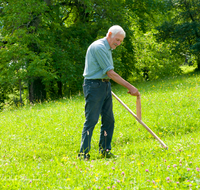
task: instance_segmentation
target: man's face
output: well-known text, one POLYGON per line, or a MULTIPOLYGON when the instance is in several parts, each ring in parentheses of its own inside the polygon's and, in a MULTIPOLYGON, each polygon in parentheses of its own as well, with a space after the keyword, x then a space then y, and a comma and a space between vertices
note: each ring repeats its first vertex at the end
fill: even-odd
POLYGON ((122 43, 124 39, 124 35, 119 33, 118 33, 113 37, 112 38, 112 33, 110 32, 107 38, 107 40, 112 50, 113 49, 114 49, 122 43))

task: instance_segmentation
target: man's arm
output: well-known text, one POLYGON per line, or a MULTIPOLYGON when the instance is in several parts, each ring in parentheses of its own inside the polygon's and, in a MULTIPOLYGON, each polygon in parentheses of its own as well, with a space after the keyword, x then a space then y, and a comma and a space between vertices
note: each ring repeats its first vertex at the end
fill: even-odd
POLYGON ((117 83, 123 86, 129 90, 128 93, 129 93, 134 96, 139 96, 140 94, 137 88, 136 88, 128 82, 125 80, 115 72, 113 70, 109 70, 107 73, 108 77, 110 78, 117 83))

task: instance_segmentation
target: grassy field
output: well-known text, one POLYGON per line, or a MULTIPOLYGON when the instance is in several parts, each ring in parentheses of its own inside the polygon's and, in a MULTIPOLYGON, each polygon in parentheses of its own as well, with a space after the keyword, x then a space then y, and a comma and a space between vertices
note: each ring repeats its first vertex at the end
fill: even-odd
MULTIPOLYGON (((100 121, 97 125, 94 131, 92 142, 91 161, 82 161, 77 158, 77 154, 79 150, 81 138, 81 134, 84 121, 84 100, 83 95, 73 97, 57 101, 31 105, 22 108, 6 110, 0 113, 0 189, 56 189, 72 189, 76 190, 95 189, 162 189, 166 190, 177 189, 200 189, 200 183, 200 116, 200 73, 191 73, 180 76, 167 78, 149 82, 142 82, 134 83, 141 93, 142 107, 142 120, 147 125, 167 144, 168 150, 163 149, 159 143, 122 106, 114 98, 115 130, 112 143, 112 152, 119 157, 115 159, 99 159, 98 148, 98 144, 100 128, 100 121)), ((125 89, 117 85, 113 85, 113 92, 135 112, 136 108, 136 98, 127 94, 125 89)))

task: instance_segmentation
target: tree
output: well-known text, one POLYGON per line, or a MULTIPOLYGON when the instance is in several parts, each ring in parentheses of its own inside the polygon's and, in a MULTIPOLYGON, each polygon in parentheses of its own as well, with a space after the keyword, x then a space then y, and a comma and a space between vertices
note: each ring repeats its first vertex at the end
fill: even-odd
POLYGON ((156 22, 155 14, 166 4, 157 0, 61 0, 2 0, 0 4, 0 32, 2 36, 0 43, 0 60, 0 85, 7 87, 18 88, 21 102, 22 104, 22 93, 23 89, 27 89, 29 97, 29 101, 41 101, 45 99, 54 99, 73 94, 82 89, 84 62, 86 51, 88 47, 93 41, 105 36, 109 27, 115 24, 121 25, 125 30, 127 34, 122 46, 113 51, 113 56, 115 65, 115 69, 123 78, 127 79, 132 75, 134 70, 140 69, 136 63, 135 49, 138 48, 134 46, 134 24, 143 32, 149 31, 156 22))
POLYGON ((171 44, 163 43, 165 42, 159 43, 156 42, 154 34, 156 31, 152 30, 152 31, 147 32, 144 34, 138 31, 135 32, 135 41, 134 39, 135 45, 137 63, 135 65, 137 72, 137 77, 139 78, 143 78, 148 81, 149 80, 157 79, 163 77, 176 75, 181 73, 180 64, 180 63, 184 61, 183 57, 175 55, 172 54, 172 48, 171 44))
POLYGON ((30 101, 39 101, 48 98, 56 98, 76 92, 82 88, 82 75, 84 67, 84 59, 87 48, 92 41, 105 36, 109 27, 114 24, 119 24, 126 30, 127 34, 123 47, 119 48, 115 53, 114 57, 116 65, 116 69, 123 77, 127 78, 131 74, 131 70, 134 66, 134 58, 133 45, 131 41, 132 32, 131 28, 131 24, 128 18, 126 5, 126 1, 82 0, 65 0, 61 1, 51 0, 32 0, 21 0, 19 1, 10 0, 6 1, 2 1, 1 22, 3 27, 1 31, 3 37, 0 44, 6 44, 0 51, 0 61, 1 66, 0 75, 0 82, 10 85, 14 85, 19 87, 19 89, 23 89, 23 85, 28 88, 30 101), (122 15, 119 17, 119 11, 122 15))
POLYGON ((200 70, 200 15, 199 13, 200 9, 200 1, 198 0, 171 0, 173 1, 169 1, 166 12, 166 18, 168 18, 169 19, 165 21, 158 27, 157 28, 158 32, 156 36, 159 41, 164 41, 170 43, 174 45, 174 53, 178 53, 179 54, 181 53, 185 55, 189 54, 197 56, 196 57, 198 70, 200 70))

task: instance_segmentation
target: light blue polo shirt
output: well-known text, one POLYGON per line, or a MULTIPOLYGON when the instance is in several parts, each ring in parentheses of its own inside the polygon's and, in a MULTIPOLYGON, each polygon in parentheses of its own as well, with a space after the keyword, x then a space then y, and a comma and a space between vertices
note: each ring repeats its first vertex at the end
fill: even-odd
POLYGON ((83 75, 86 79, 109 79, 109 78, 106 73, 107 71, 112 70, 114 69, 112 56, 112 52, 109 44, 106 38, 107 37, 105 37, 94 42, 90 45, 87 51, 85 61, 85 67, 83 75))

